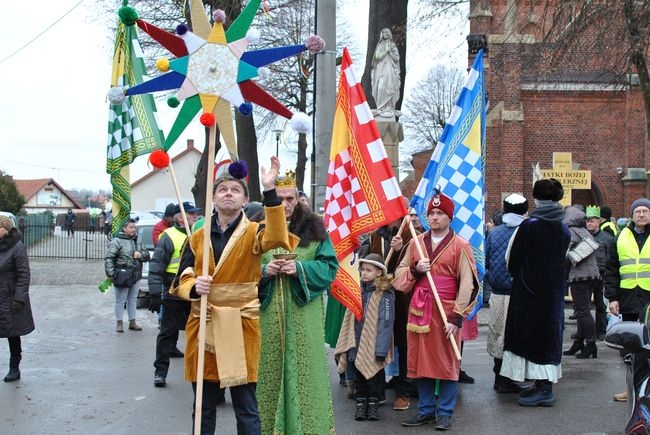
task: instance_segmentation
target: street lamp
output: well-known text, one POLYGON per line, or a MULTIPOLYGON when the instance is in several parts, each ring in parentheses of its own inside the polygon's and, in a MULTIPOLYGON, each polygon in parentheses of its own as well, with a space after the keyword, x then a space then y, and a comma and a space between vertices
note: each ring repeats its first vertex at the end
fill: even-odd
POLYGON ((272 131, 275 133, 276 143, 276 157, 280 156, 279 155, 279 149, 280 139, 283 132, 284 131, 280 129, 276 129, 272 131))

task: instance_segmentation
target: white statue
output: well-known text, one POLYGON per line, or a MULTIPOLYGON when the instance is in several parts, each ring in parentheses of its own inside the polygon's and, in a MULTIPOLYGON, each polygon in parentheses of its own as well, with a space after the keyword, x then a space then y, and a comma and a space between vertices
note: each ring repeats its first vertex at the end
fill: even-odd
POLYGON ((372 112, 383 118, 394 118, 396 104, 399 98, 401 81, 400 76, 399 54, 397 46, 393 41, 392 34, 389 28, 383 28, 380 34, 380 40, 377 45, 373 56, 371 74, 372 92, 376 105, 376 110, 372 112))

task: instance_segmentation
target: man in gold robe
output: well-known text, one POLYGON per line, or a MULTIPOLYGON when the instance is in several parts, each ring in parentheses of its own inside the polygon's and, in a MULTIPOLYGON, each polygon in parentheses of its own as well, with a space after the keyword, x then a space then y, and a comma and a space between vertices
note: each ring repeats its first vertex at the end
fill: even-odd
POLYGON ((180 275, 175 278, 174 292, 183 299, 192 301, 191 313, 186 326, 185 379, 191 382, 196 393, 198 355, 198 335, 200 319, 200 297, 206 294, 208 304, 207 313, 204 375, 201 414, 201 434, 213 434, 216 426, 216 407, 220 388, 229 387, 237 420, 238 434, 261 434, 257 401, 255 397, 261 342, 259 314, 258 283, 261 277, 261 257, 264 252, 274 248, 293 249, 299 240, 288 233, 283 206, 276 194, 275 185, 280 165, 278 157, 271 157, 271 168, 267 171, 262 167, 261 179, 264 190, 263 204, 266 216, 266 227, 248 220, 242 210, 248 199, 248 190, 245 181, 228 175, 218 176, 214 186, 213 200, 215 211, 211 218, 211 248, 209 252, 203 252, 204 226, 195 232, 184 247, 179 268, 180 275), (203 255, 209 255, 208 271, 202 270, 203 255))

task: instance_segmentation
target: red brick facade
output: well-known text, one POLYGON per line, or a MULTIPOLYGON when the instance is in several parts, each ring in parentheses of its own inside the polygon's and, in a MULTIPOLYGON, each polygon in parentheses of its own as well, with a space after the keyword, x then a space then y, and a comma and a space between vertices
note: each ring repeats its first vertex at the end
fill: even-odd
MULTIPOLYGON (((610 206, 615 217, 629 215, 629 206, 634 199, 647 194, 646 168, 650 168, 650 157, 642 95, 638 86, 614 87, 601 72, 607 70, 587 52, 581 62, 571 62, 568 66, 556 65, 552 71, 542 59, 549 51, 539 36, 547 29, 548 13, 540 9, 545 2, 531 2, 527 0, 471 0, 469 48, 471 65, 475 51, 481 46, 487 47, 484 64, 489 101, 487 130, 486 179, 486 217, 500 210, 503 197, 511 192, 521 192, 532 201, 533 165, 539 162, 541 169, 551 169, 553 152, 571 152, 574 169, 591 170, 592 190, 573 190, 571 203, 584 205, 596 203, 610 206)), ((416 167, 415 175, 418 181, 424 168, 416 167)), ((414 159, 414 166, 420 166, 422 159, 414 159)))

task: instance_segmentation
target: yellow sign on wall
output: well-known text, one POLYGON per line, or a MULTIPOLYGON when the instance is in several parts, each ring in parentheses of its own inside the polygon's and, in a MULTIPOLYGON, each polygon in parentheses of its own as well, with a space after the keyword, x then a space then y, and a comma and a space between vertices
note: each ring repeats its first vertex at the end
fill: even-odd
POLYGON ((555 178, 561 183, 565 191, 564 196, 560 203, 565 206, 571 205, 571 193, 572 189, 591 189, 591 170, 572 170, 572 153, 568 152, 553 152, 553 169, 542 169, 541 171, 543 178, 555 178))

